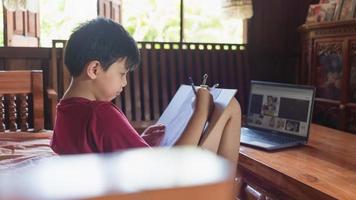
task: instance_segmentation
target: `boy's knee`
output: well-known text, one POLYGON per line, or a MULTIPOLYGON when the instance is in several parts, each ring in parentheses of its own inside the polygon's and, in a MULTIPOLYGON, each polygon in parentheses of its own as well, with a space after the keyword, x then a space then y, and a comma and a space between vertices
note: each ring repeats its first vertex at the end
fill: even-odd
POLYGON ((234 113, 241 114, 241 107, 238 101, 235 97, 233 97, 230 102, 228 106, 229 109, 234 113))

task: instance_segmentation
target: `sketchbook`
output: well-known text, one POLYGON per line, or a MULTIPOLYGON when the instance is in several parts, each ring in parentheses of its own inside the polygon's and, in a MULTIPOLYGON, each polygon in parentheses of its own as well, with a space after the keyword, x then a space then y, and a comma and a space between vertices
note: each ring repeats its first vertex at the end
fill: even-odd
MULTIPOLYGON (((192 89, 192 85, 186 85, 182 84, 180 87, 159 119, 158 122, 164 124, 166 127, 164 136, 159 146, 173 146, 182 134, 192 115, 194 110, 195 100, 195 95, 192 89)), ((210 91, 213 97, 214 101, 215 107, 220 107, 225 108, 231 100, 235 95, 238 89, 229 89, 215 88, 210 91)))

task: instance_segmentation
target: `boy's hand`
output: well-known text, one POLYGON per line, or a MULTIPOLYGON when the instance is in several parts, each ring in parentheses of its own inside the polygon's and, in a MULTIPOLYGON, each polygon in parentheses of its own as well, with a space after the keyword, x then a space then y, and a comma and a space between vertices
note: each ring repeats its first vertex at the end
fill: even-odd
POLYGON ((198 89, 197 92, 195 104, 195 110, 199 112, 208 112, 208 116, 211 114, 214 108, 214 105, 213 98, 210 92, 207 88, 202 87, 198 89))
POLYGON ((158 146, 163 138, 163 136, 165 132, 165 125, 161 124, 155 124, 146 128, 142 135, 141 135, 144 140, 151 146, 158 146))

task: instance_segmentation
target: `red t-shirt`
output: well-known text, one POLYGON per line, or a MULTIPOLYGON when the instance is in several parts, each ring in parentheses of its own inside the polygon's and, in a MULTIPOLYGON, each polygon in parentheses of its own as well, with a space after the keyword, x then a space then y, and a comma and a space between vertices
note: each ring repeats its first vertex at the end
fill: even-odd
POLYGON ((92 101, 84 98, 76 97, 61 100, 57 107, 57 113, 53 136, 51 144, 51 148, 58 154, 68 154, 91 153, 111 152, 123 149, 149 146, 139 135, 129 122, 120 109, 110 102, 98 101, 92 101))

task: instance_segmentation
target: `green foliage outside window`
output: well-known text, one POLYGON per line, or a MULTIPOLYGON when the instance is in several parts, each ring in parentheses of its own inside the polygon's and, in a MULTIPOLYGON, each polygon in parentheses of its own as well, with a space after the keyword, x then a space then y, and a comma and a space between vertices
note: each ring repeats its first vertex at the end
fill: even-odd
MULTIPOLYGON (((180 0, 122 0, 122 24, 134 38, 138 41, 171 42, 179 42, 180 38, 180 0)), ((227 19, 220 8, 220 0, 184 0, 184 31, 183 42, 189 42, 212 43, 242 43, 243 34, 243 27, 242 20, 234 19, 227 19)), ((73 29, 81 23, 96 17, 97 15, 97 0, 40 0, 40 42, 42 47, 51 47, 53 39, 60 39, 67 40, 73 29)), ((0 6, 0 46, 4 45, 3 36, 3 13, 2 6, 0 6)))
MULTIPOLYGON (((133 35, 136 40, 141 41, 174 42, 179 42, 180 32, 180 0, 123 0, 123 24, 129 32, 133 35)), ((184 20, 183 27, 184 31, 183 42, 190 42, 213 43, 243 43, 243 24, 242 20, 236 19, 229 19, 225 16, 220 4, 222 0, 184 0, 184 20)))
POLYGON ((69 37, 74 28, 78 26, 81 23, 96 17, 97 16, 96 5, 96 0, 40 0, 40 23, 41 31, 40 29, 41 38, 40 42, 42 47, 52 47, 52 40, 60 39, 61 40, 68 40, 69 37))
POLYGON ((122 15, 123 17, 122 24, 135 39, 135 40, 142 41, 170 42, 179 42, 180 26, 180 0, 123 0, 123 11, 122 15))
POLYGON ((240 19, 234 19, 227 17, 222 9, 220 4, 221 0, 189 0, 185 1, 184 8, 184 41, 187 42, 214 43, 243 43, 243 21, 240 19))

